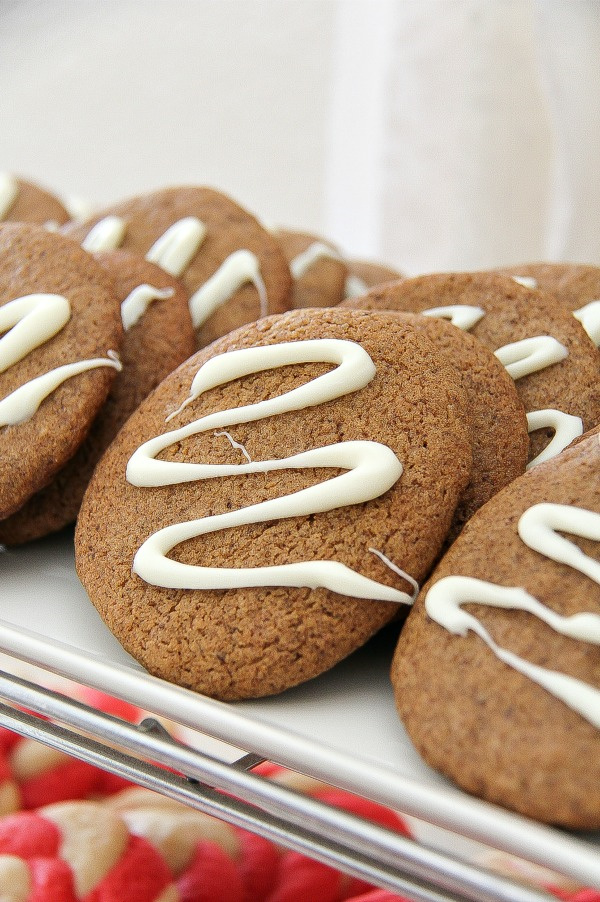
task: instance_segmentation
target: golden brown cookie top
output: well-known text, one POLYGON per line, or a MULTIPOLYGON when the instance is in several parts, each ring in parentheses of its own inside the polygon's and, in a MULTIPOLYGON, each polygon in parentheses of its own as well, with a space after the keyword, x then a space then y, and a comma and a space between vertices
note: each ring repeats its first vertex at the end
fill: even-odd
POLYGON ((291 308, 325 307, 334 306, 344 298, 347 273, 347 266, 340 252, 332 243, 317 235, 305 232, 288 229, 278 229, 276 233, 289 265, 292 278, 291 301, 291 308))
POLYGON ((401 272, 377 261, 350 258, 346 260, 348 271, 345 290, 345 298, 355 298, 367 293, 372 288, 385 283, 397 281, 404 277, 401 272))
POLYGON ((82 445, 48 485, 36 493, 16 512, 0 522, 0 542, 9 545, 19 544, 46 535, 74 522, 84 493, 98 459, 129 416, 161 380, 195 351, 195 338, 188 307, 186 291, 179 280, 139 256, 122 251, 100 253, 95 257, 111 277, 114 292, 121 305, 121 317, 125 330, 120 356, 123 369, 115 378, 108 396, 82 445))
POLYGON ((46 189, 30 181, 5 172, 0 172, 0 222, 29 222, 56 227, 66 224, 70 219, 70 215, 61 201, 46 189))
POLYGON ((411 612, 399 640, 392 672, 399 712, 415 744, 429 762, 471 792, 535 818, 576 828, 600 827, 600 495, 597 476, 600 463, 600 444, 596 430, 550 461, 535 468, 509 485, 477 512, 434 571, 411 612))
POLYGON ((465 422, 465 397, 459 378, 428 338, 395 318, 332 308, 291 312, 247 325, 195 355, 163 382, 130 419, 98 466, 80 512, 76 535, 78 573, 95 605, 124 646, 152 672, 210 695, 231 699, 271 694, 320 674, 360 645, 395 614, 412 586, 378 557, 378 552, 420 582, 439 551, 471 469, 471 438, 465 422), (173 546, 169 564, 155 545, 157 533, 173 546))
POLYGON ((35 492, 46 484, 80 445, 107 393, 120 365, 117 354, 123 335, 119 304, 105 270, 75 243, 38 225, 0 224, 0 320, 2 324, 0 346, 0 515, 5 517, 20 506, 35 492))
POLYGON ((190 306, 199 348, 236 327, 266 314, 284 311, 289 305, 290 276, 288 266, 278 241, 255 217, 226 195, 207 187, 185 186, 168 188, 126 200, 102 211, 82 225, 68 226, 67 232, 91 251, 122 249, 139 253, 183 280, 190 297, 190 306))
MULTIPOLYGON (((508 276, 495 273, 440 273, 411 278, 375 289, 361 300, 361 306, 371 309, 396 309, 451 317, 497 355, 515 381, 516 387, 527 414, 542 410, 558 411, 561 416, 581 418, 580 432, 600 423, 600 357, 580 323, 550 295, 521 285, 508 276)), ((530 457, 534 460, 548 444, 554 433, 553 413, 543 427, 536 425, 531 432, 530 457)))

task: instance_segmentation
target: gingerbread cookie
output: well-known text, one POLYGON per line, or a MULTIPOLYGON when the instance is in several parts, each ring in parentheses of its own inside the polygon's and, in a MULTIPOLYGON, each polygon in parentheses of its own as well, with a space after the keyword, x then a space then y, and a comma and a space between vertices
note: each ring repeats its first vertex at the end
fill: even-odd
POLYGON ((66 224, 70 219, 69 213, 60 200, 45 189, 38 185, 5 172, 0 172, 0 222, 9 221, 15 221, 28 222, 55 227, 66 224))
POLYGON ((535 263, 498 270, 510 275, 525 285, 551 294, 579 320, 596 346, 600 345, 600 267, 590 265, 563 263, 535 263))
POLYGON ((114 381, 107 399, 95 420, 86 439, 76 453, 57 474, 50 484, 34 495, 20 509, 0 523, 0 542, 9 545, 20 544, 58 530, 75 520, 86 488, 97 462, 127 418, 160 381, 194 352, 195 338, 187 301, 187 294, 181 282, 139 256, 120 251, 97 254, 97 259, 112 277, 114 291, 121 304, 121 315, 125 332, 120 354, 123 368, 114 381))
POLYGON ((141 254, 183 280, 189 295, 190 308, 199 348, 240 325, 270 313, 282 312, 289 307, 290 275, 286 260, 276 237, 262 227, 253 216, 228 197, 209 188, 190 186, 169 188, 127 200, 101 212, 84 224, 68 227, 67 232, 92 252, 121 248, 141 254))
MULTIPOLYGON (((473 456, 470 480, 456 509, 447 542, 454 540, 466 522, 478 508, 504 486, 523 473, 527 464, 529 445, 527 419, 512 379, 491 351, 467 333, 441 318, 427 317, 416 314, 396 313, 397 316, 427 336, 455 368, 462 382, 468 402, 467 418, 470 426, 473 456)), ((361 301, 354 299, 343 303, 340 307, 359 309, 361 301)))
POLYGON ((380 263, 374 261, 347 259, 348 273, 345 286, 345 298, 355 298, 367 293, 373 287, 389 282, 397 281, 403 278, 402 274, 398 271, 380 263))
POLYGON ((580 323, 551 296, 519 284, 511 277, 494 273, 442 273, 416 277, 380 287, 361 299, 361 307, 376 310, 405 310, 449 318, 494 351, 513 379, 528 416, 530 432, 530 461, 540 462, 558 451, 578 435, 600 422, 600 358, 580 323))
POLYGON ((279 229, 276 234, 280 242, 289 265, 292 278, 291 307, 298 308, 336 306, 344 297, 348 269, 338 249, 329 242, 312 234, 286 229, 279 229))
POLYGON ((600 494, 597 475, 600 464, 600 442, 597 430, 544 464, 534 468, 498 494, 475 514, 425 585, 402 631, 394 658, 392 676, 399 713, 415 745, 428 762, 470 792, 537 819, 574 828, 600 828, 600 494))
POLYGON ((23 505, 28 498, 48 483, 82 443, 121 365, 117 355, 123 334, 119 304, 106 271, 75 243, 40 226, 8 223, 0 226, 0 404, 0 518, 5 518, 23 505))
POLYGON ((100 462, 84 499, 76 530, 76 568, 88 594, 117 638, 151 673, 213 696, 229 700, 273 694, 323 672, 363 643, 411 600, 414 580, 423 580, 443 543, 471 468, 471 438, 465 423, 465 396, 457 375, 427 338, 394 317, 331 308, 293 311, 245 326, 186 361, 138 408, 100 462))

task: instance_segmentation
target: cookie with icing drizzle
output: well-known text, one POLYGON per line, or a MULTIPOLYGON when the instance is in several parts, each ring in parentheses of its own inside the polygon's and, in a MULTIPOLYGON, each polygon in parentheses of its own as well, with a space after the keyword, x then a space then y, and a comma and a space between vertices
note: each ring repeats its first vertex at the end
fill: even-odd
POLYGON ((284 311, 289 308, 290 276, 287 262, 277 239, 249 212, 225 195, 210 188, 197 186, 167 188, 129 199, 104 210, 85 223, 67 227, 67 232, 92 252, 120 249, 138 253, 183 281, 189 294, 190 311, 196 332, 197 346, 202 347, 239 326, 265 315, 284 311))
MULTIPOLYGON (((469 334, 442 318, 397 312, 396 316, 427 336, 454 367, 463 383, 468 402, 467 422, 470 426, 473 454, 473 460, 470 479, 456 509, 446 543, 454 540, 473 513, 499 490, 523 473, 527 465, 529 445, 527 418, 513 381, 491 351, 469 334)), ((360 309, 361 300, 349 299, 340 306, 346 309, 360 309)))
POLYGON ((600 357, 581 324, 551 295, 520 284, 509 276, 496 273, 438 273, 410 278, 374 289, 360 300, 360 307, 376 310, 392 309, 408 311, 447 318, 491 349, 511 375, 530 421, 530 461, 539 461, 557 452, 574 438, 600 422, 600 357))
POLYGON ((597 474, 600 463, 600 437, 598 428, 549 461, 532 469, 498 494, 476 513, 425 584, 404 626, 393 661, 392 677, 399 714, 418 750, 429 763, 470 792, 534 818, 572 828, 599 828, 600 824, 600 497, 597 474))
POLYGON ((276 234, 280 242, 289 265, 292 279, 291 300, 291 308, 325 307, 334 306, 344 298, 348 268, 339 250, 330 242, 321 237, 309 233, 282 228, 277 230, 276 234))
POLYGON ((50 481, 82 443, 121 365, 118 355, 123 333, 119 303, 107 272, 75 243, 40 226, 5 223, 0 227, 0 518, 7 517, 50 481))
POLYGON ((0 172, 0 222, 27 222, 50 226, 54 228, 66 224, 72 218, 60 199, 46 189, 35 183, 6 172, 0 172))
POLYGON ((347 258, 348 273, 346 281, 344 294, 345 298, 355 298, 367 293, 372 288, 385 283, 398 281, 404 277, 401 272, 377 261, 351 258, 347 258))
POLYGON ((579 320, 595 345, 600 347, 600 267, 587 264, 557 263, 531 263, 503 269, 498 271, 511 275, 527 287, 535 288, 551 294, 579 320))
POLYGON ((126 420, 148 394, 171 372, 195 351, 195 337, 187 302, 187 294, 181 282, 157 266, 124 251, 98 253, 96 258, 111 277, 114 293, 120 302, 124 336, 120 352, 122 370, 115 379, 108 396, 81 447, 46 487, 32 496, 20 509, 0 523, 0 543, 15 545, 55 532, 74 521, 94 468, 101 456, 126 420))
POLYGON ((185 361, 135 412, 99 464, 85 496, 76 530, 76 567, 88 594, 117 638, 151 673, 218 698, 235 699, 273 694, 322 673, 359 646, 412 602, 415 581, 423 581, 442 545, 471 469, 471 440, 465 424, 466 398, 455 371, 427 338, 395 317, 332 308, 293 311, 245 326, 185 361))

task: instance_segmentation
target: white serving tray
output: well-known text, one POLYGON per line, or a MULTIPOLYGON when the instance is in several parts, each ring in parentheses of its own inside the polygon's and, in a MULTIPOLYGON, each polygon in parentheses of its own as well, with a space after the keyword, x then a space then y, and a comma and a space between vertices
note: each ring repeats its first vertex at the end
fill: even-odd
POLYGON ((27 662, 61 677, 102 689, 189 730, 196 748, 222 762, 231 763, 250 752, 393 807, 414 820, 419 835, 428 843, 465 859, 478 852, 480 844, 512 854, 587 885, 600 888, 600 834, 577 835, 542 826, 466 795, 424 764, 414 750, 396 714, 388 672, 395 636, 393 629, 385 630, 365 647, 325 675, 272 698, 227 705, 174 686, 149 675, 124 650, 104 625, 78 580, 74 569, 71 531, 16 549, 3 549, 0 553, 0 649, 6 656, 1 667, 18 674, 18 662, 27 662))

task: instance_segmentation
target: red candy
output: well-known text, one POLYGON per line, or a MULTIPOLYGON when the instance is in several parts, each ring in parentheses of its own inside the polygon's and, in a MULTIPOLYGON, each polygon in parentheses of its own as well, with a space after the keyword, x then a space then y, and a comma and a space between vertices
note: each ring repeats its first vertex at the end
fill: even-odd
POLYGON ((216 842, 200 842, 196 848, 194 856, 183 875, 176 882, 182 902, 244 902, 244 890, 242 878, 235 863, 216 842))
POLYGON ((163 858, 151 844, 141 837, 131 836, 126 851, 119 861, 101 881, 98 886, 85 896, 83 902, 154 902, 160 893, 172 882, 171 875, 163 858))
POLYGON ((33 812, 21 812, 8 815, 0 819, 0 854, 17 856, 26 860, 36 857, 56 856, 60 847, 61 837, 60 832, 54 823, 33 812))

